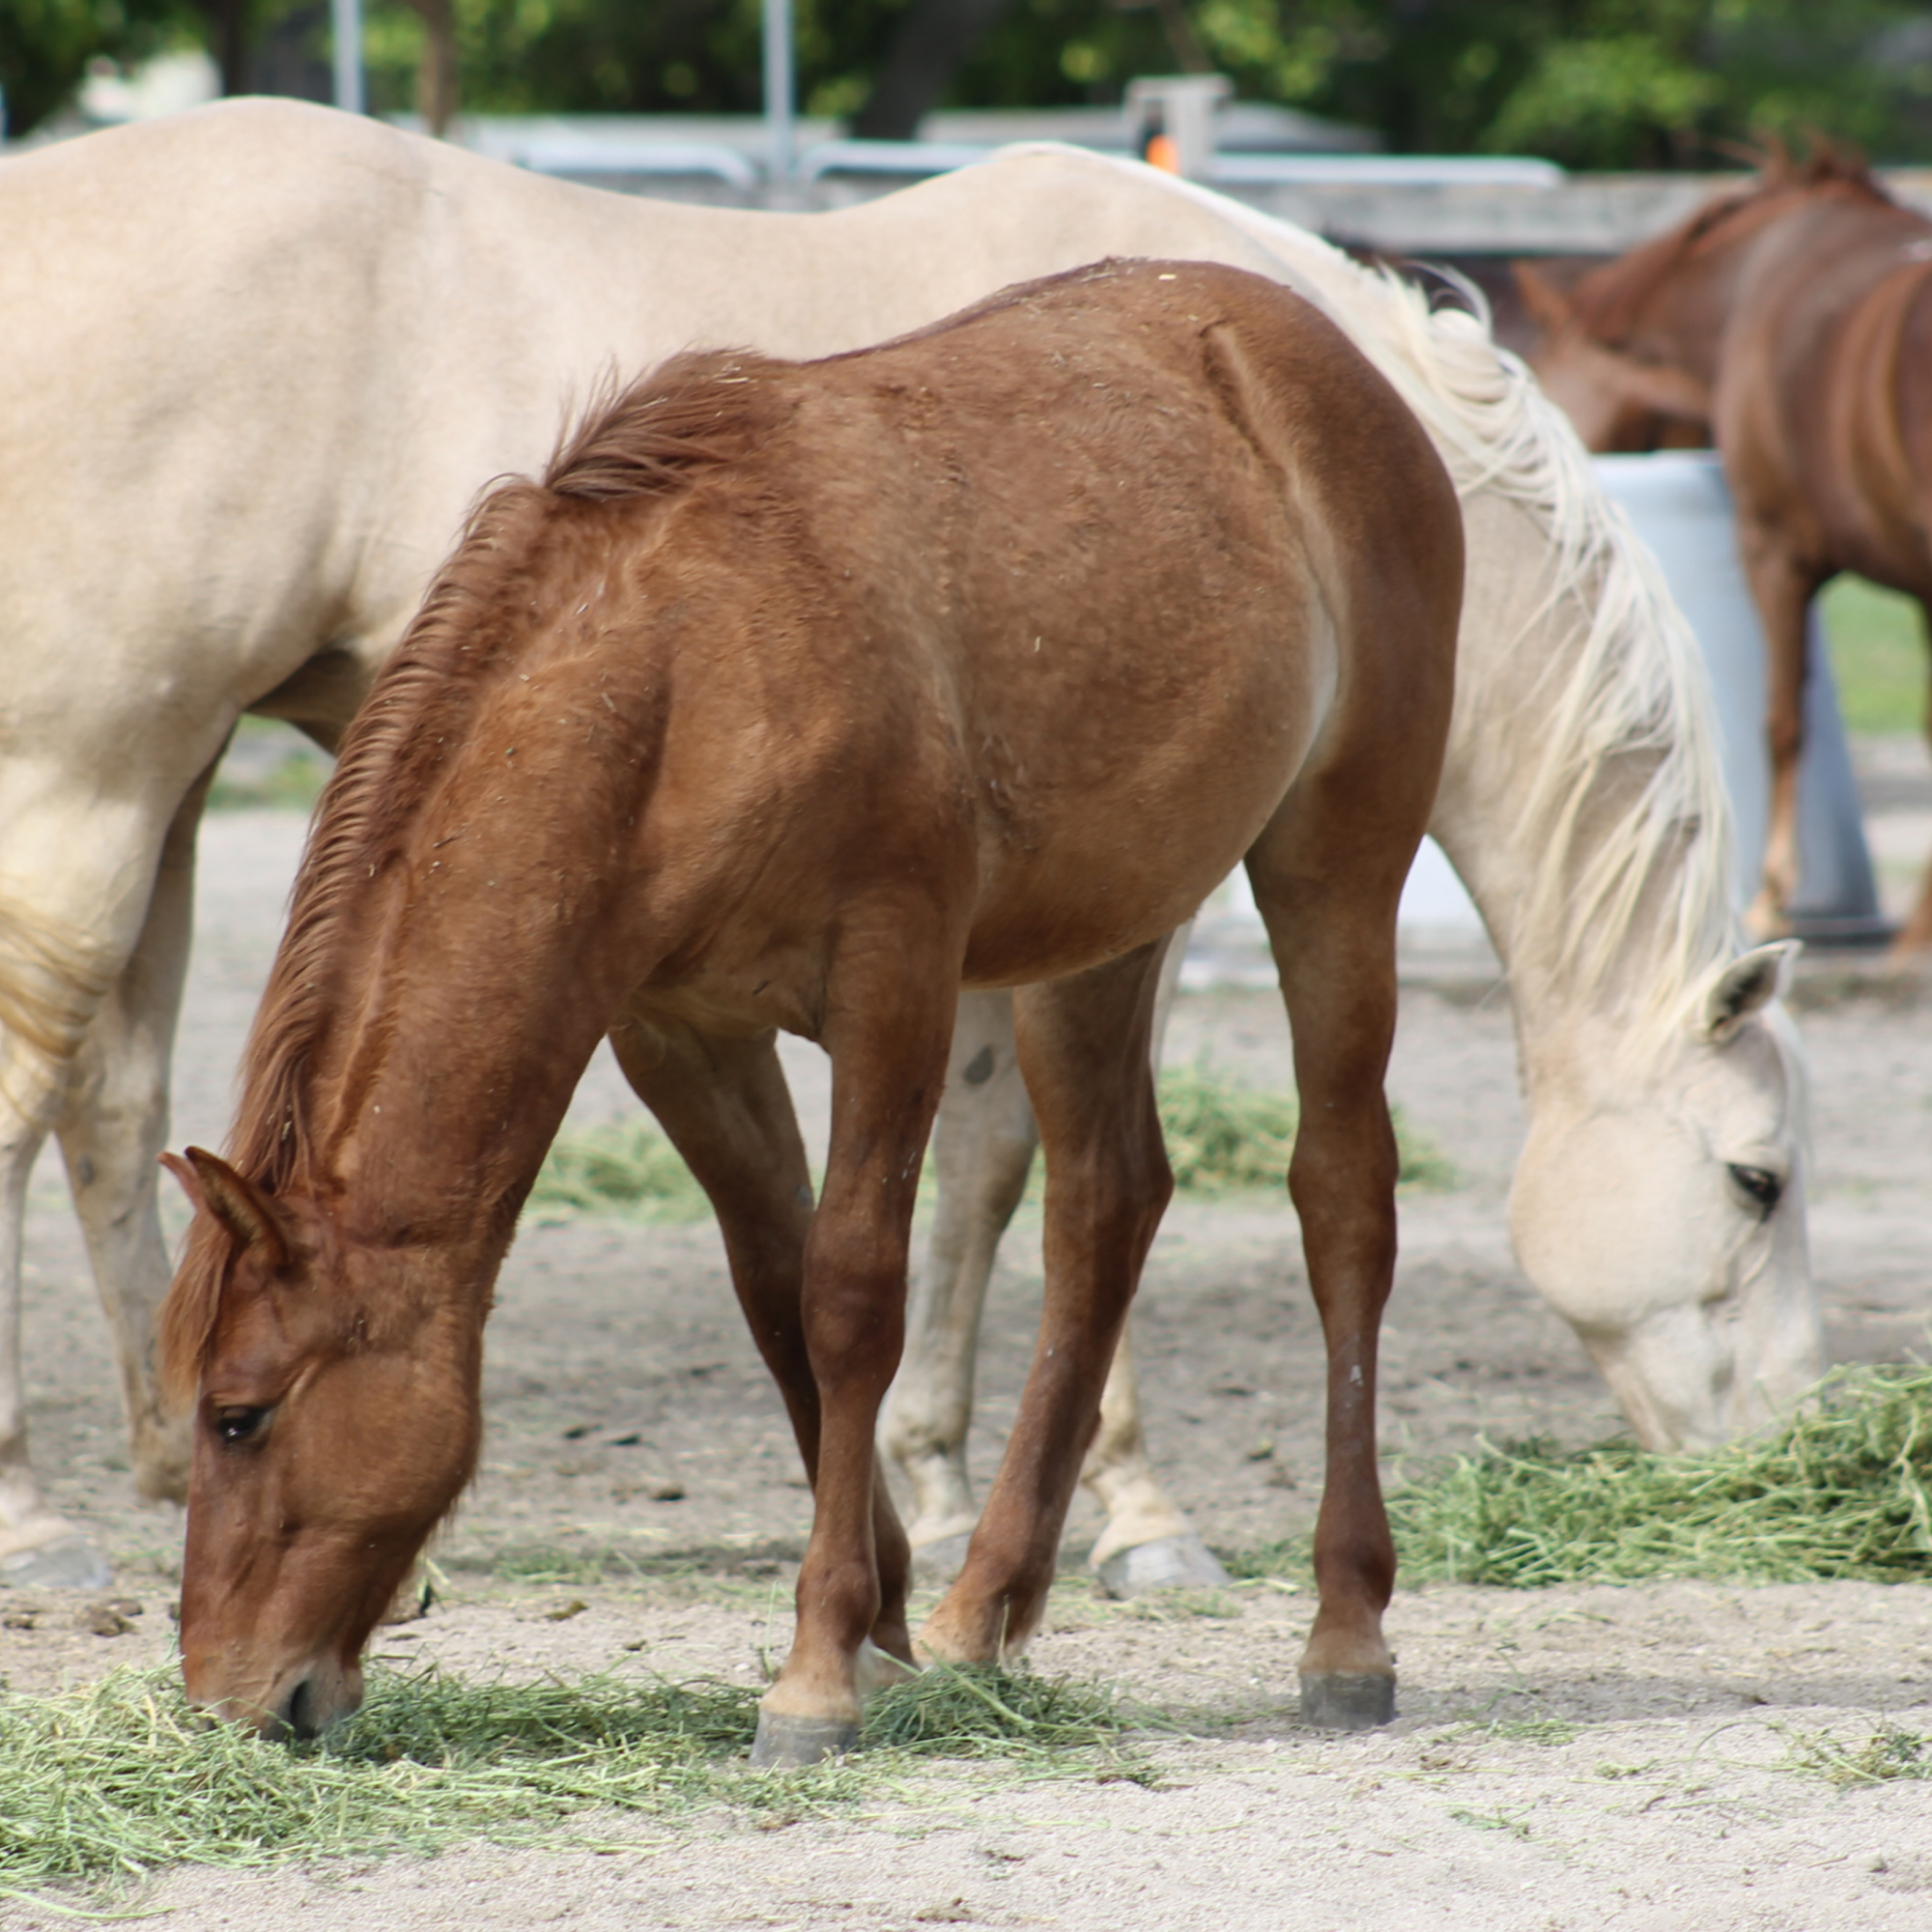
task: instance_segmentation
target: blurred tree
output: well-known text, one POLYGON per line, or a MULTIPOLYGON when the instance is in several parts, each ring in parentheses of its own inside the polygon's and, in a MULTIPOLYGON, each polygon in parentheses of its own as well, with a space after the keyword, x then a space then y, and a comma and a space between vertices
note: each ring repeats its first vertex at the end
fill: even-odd
MULTIPOLYGON (((1231 73, 1240 94, 1374 127, 1396 151, 1540 153, 1578 166, 1705 166, 1717 142, 1820 128, 1886 158, 1932 157, 1932 0, 795 0, 801 106, 882 133, 909 132, 928 105, 1049 105, 1115 100, 1131 75, 1208 64, 1231 73)), ((465 105, 479 111, 755 111, 760 101, 758 0, 365 0, 372 104, 379 112, 417 106, 434 121, 454 107, 456 76, 433 53, 453 43, 465 105)), ((314 0, 0 0, 0 77, 18 132, 68 94, 93 55, 128 61, 185 31, 210 43, 228 73, 267 77, 261 47, 276 35, 327 59, 327 16, 314 0)))
POLYGON ((122 62, 140 60, 185 39, 202 40, 204 24, 183 0, 0 0, 0 90, 4 90, 7 133, 16 136, 28 131, 69 99, 92 60, 101 58, 122 62))

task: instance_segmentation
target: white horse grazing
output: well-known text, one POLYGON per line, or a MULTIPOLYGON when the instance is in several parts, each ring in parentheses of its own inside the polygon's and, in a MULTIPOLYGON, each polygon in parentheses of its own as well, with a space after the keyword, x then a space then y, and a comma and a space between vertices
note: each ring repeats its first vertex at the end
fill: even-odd
POLYGON ((1465 497, 1471 576, 1461 696, 1437 828, 1510 961, 1533 1119, 1513 1209, 1519 1251, 1537 1285, 1577 1324, 1647 1440, 1707 1441, 1748 1423, 1813 1377, 1819 1350, 1804 1253, 1794 1057, 1773 1011, 1782 955, 1771 949, 1732 961, 1723 895, 1724 821, 1694 666, 1659 591, 1630 556, 1567 433, 1473 323, 1394 295, 1306 237, 1144 169, 1065 151, 1026 151, 863 207, 825 215, 765 215, 633 201, 537 178, 323 108, 245 100, 90 137, 0 165, 0 1580, 84 1579, 99 1559, 44 1503, 27 1457, 17 1340, 20 1221, 29 1168, 47 1131, 58 1130, 118 1350, 141 1491, 180 1493, 184 1441, 155 1395, 149 1317, 170 1276, 155 1206, 170 1043, 187 948, 193 834, 210 772, 242 710, 287 718, 332 746, 485 480, 540 463, 565 410, 612 364, 634 370, 695 343, 735 343, 796 358, 866 344, 932 321, 1001 286, 1109 255, 1210 258, 1289 280, 1334 314, 1424 415, 1465 497))

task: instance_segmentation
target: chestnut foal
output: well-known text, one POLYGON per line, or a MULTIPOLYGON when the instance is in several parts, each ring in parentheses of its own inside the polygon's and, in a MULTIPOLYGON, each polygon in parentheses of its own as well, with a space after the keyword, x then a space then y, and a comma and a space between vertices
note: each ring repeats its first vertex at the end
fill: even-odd
POLYGON ((1037 1624, 1114 1345, 1170 1187, 1149 1076, 1149 1034, 1161 940, 1245 854, 1293 1020, 1304 1122, 1290 1176, 1329 1352, 1329 1471, 1317 1542, 1321 1602, 1301 1668, 1305 1713, 1346 1726, 1390 1716, 1394 1668, 1379 1630, 1395 1566, 1376 1472, 1377 1332, 1395 1256, 1395 1153, 1381 1085, 1394 1022, 1396 901, 1434 802, 1450 708, 1462 577, 1462 518, 1441 462, 1392 388, 1321 313, 1273 283, 1219 267, 1114 262, 1013 290, 921 335, 810 365, 723 353, 683 357, 592 414, 537 481, 512 481, 486 499, 353 728, 322 804, 246 1064, 230 1151, 172 1162, 199 1210, 162 1321, 170 1376, 198 1391, 181 1633, 191 1697, 260 1729, 309 1733, 356 1705, 361 1645, 425 1538, 475 1467, 482 1327, 521 1203, 602 1035, 714 1201, 743 1308, 786 1403, 816 1496, 791 1654, 762 1706, 756 1760, 801 1764, 854 1743, 866 1690, 910 1665, 906 1545, 874 1462, 874 1419, 899 1356, 910 1216, 961 986, 1016 986, 1018 1051, 1047 1153, 1046 1299, 1038 1349, 1007 1457, 959 1578, 922 1632, 932 1656, 989 1661, 1017 1651, 1037 1624), (818 1206, 773 1043, 780 1027, 821 1042, 835 1069, 831 1149, 818 1206))

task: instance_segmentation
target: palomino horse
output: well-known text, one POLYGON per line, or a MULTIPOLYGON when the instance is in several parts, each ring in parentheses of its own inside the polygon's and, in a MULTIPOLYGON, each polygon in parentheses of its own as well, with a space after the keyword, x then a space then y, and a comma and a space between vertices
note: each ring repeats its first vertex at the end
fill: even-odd
MULTIPOLYGON (((0 1574, 23 1582, 98 1572, 100 1560, 44 1502, 28 1459, 16 1338, 23 1192, 43 1135, 57 1127, 116 1341, 140 1488, 163 1495, 185 1484, 185 1438, 163 1419, 152 1370, 151 1314, 171 1274, 154 1200, 204 781, 242 709, 290 719, 332 748, 408 620, 476 491, 493 475, 538 466, 556 432, 559 393, 708 340, 811 357, 918 327, 1004 285, 1111 254, 1215 259, 1291 283, 1358 340, 1422 418, 1459 482, 1471 558, 1454 730, 1434 824, 1510 962, 1531 1118, 1513 1222, 1528 1275, 1577 1326, 1647 1441, 1708 1442, 1751 1425, 1819 1371, 1788 1055, 1747 1011, 1712 1035, 1706 1013, 1771 992, 1768 954, 1736 962, 1722 882, 1727 836, 1697 671, 1666 602, 1631 555, 1566 431, 1471 318, 1428 307, 1301 232, 1147 169, 1071 151, 1031 150, 836 214, 767 215, 652 204, 544 180, 356 118, 285 100, 236 102, 54 147, 0 165, 0 1574)), ((1152 1496, 1144 1459, 1126 1458, 1127 1491, 1152 1496)), ((957 1086, 948 1108, 1005 1089, 957 1086)))
POLYGON ((1395 1564, 1376 1471, 1376 1339, 1395 1260, 1395 1141, 1380 1089, 1394 1026, 1396 906, 1434 801, 1450 714, 1463 570, 1462 516, 1439 457, 1391 387, 1319 310, 1270 281, 1216 266, 1111 263, 1026 286, 887 347, 802 366, 727 354, 684 357, 590 416, 536 483, 511 483, 486 499, 353 729, 323 801, 250 1048, 230 1156, 181 1164, 201 1212, 162 1320, 171 1373, 199 1391, 180 1634, 191 1696, 266 1728, 314 1729, 356 1703, 359 1651, 390 1591, 475 1466, 483 1321, 518 1212, 589 1057, 604 1034, 716 1207, 741 1304, 786 1403, 816 1497, 792 1652, 762 1704, 757 1761, 801 1764, 856 1743, 864 1684, 886 1659, 908 1664, 908 1546, 876 1467, 872 1432, 899 1355, 911 1212, 962 984, 1015 987, 1018 1052, 1047 1151, 1045 1314, 1018 1425, 959 1578, 922 1633, 935 1656, 991 1662, 1022 1648, 1043 1610, 1066 1510, 1138 1272, 1170 1191, 1148 1053, 1164 938, 1244 855, 1293 1025, 1304 1118, 1290 1175, 1328 1352, 1328 1472, 1316 1546, 1321 1605, 1301 1665, 1303 1715, 1349 1727, 1392 1715, 1393 1663, 1379 1632, 1395 1564), (833 1061, 833 1127, 818 1207, 773 1044, 779 1028, 821 1042, 833 1061))
MULTIPOLYGON (((1912 595, 1932 611, 1932 221, 1894 203, 1861 163, 1823 146, 1803 165, 1778 153, 1751 187, 1717 198, 1678 227, 1585 275, 1564 296, 1525 266, 1518 276, 1545 336, 1532 361, 1593 449, 1654 447, 1663 417, 1710 424, 1737 506, 1743 562, 1769 639, 1772 806, 1762 888, 1749 918, 1760 930, 1776 930, 1797 879, 1796 781, 1802 742, 1806 611, 1819 588, 1847 569, 1912 595)), ((1896 948, 1901 954, 1932 948, 1932 867, 1896 948)))

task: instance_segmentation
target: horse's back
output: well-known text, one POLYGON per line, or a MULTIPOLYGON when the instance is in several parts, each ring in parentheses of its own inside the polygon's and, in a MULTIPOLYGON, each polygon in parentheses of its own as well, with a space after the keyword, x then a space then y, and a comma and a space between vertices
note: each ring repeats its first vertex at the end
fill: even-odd
POLYGON ((1446 724, 1461 578, 1461 523, 1453 492, 1427 437, 1388 384, 1318 309, 1273 282, 1213 264, 1108 263, 1018 289, 911 338, 779 376, 800 398, 796 425, 753 470, 779 472, 781 501, 810 504, 822 578, 860 585, 833 649, 855 660, 838 688, 859 689, 867 639, 885 645, 859 709, 875 746, 912 745, 928 759, 928 795, 972 800, 982 895, 968 977, 985 982, 1025 976, 1057 906, 1081 908, 1068 956, 1102 957, 1178 923, 1271 819, 1319 741, 1321 763, 1373 787, 1376 770, 1407 763, 1431 794, 1446 724), (1083 889, 1128 848, 1149 854, 1136 891, 1105 902, 1083 889), (940 722, 924 732, 892 726, 924 705, 940 722))

